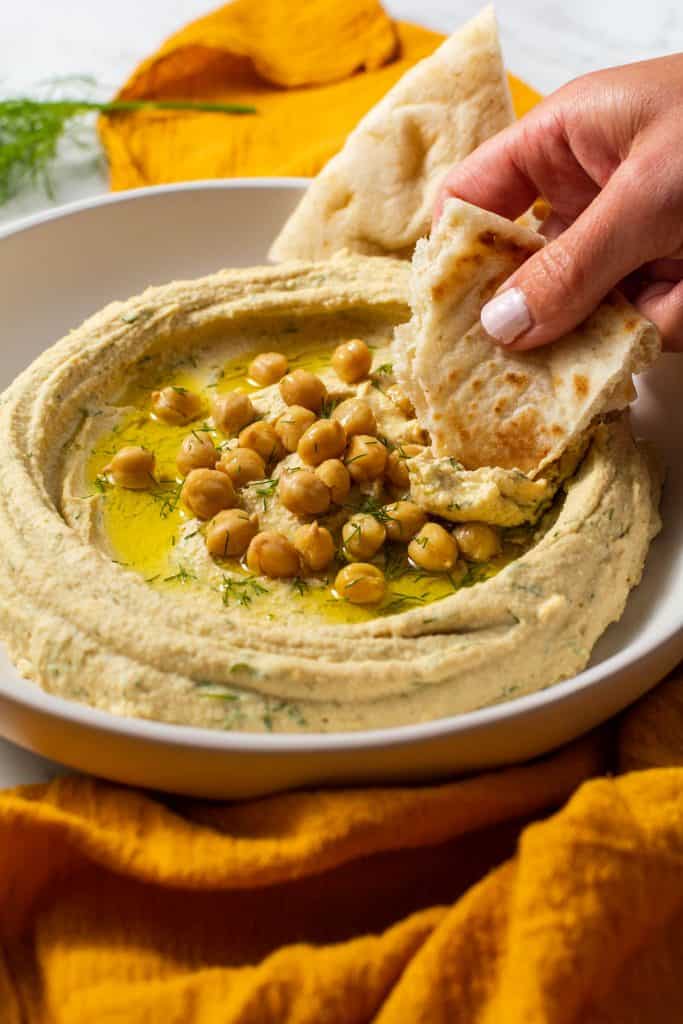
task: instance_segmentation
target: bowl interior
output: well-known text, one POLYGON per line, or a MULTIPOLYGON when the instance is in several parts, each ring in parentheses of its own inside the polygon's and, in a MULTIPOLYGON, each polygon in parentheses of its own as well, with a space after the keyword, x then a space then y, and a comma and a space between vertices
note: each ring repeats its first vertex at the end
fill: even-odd
MULTIPOLYGON (((306 187, 303 179, 262 180, 198 183, 140 191, 79 204, 30 220, 18 230, 0 231, 0 278, 3 282, 3 344, 0 377, 0 390, 51 343, 113 299, 124 299, 152 284, 200 276, 224 267, 265 263, 268 245, 306 187)), ((652 546, 643 581, 631 595, 623 618, 608 630, 597 645, 589 669, 572 681, 513 704, 530 706, 560 698, 570 688, 598 684, 601 672, 632 663, 682 629, 683 621, 683 518, 678 514, 683 498, 683 465, 680 460, 678 438, 683 436, 683 405, 679 397, 683 384, 683 358, 668 356, 638 381, 639 396, 633 411, 636 435, 654 442, 668 470, 662 505, 664 528, 652 546)), ((19 677, 0 649, 0 684, 15 691, 19 677)), ((509 713, 490 709, 460 717, 453 731, 465 731, 466 725, 509 713)))

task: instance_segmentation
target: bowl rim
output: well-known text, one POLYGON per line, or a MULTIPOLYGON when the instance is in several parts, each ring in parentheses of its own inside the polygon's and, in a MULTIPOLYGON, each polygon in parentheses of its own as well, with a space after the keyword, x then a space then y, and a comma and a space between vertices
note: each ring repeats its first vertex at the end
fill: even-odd
POLYGON ((251 188, 262 189, 275 188, 294 189, 307 187, 312 178, 302 176, 282 177, 261 177, 239 177, 228 179, 198 179, 186 182, 176 182, 103 193, 74 200, 29 214, 10 219, 6 224, 0 226, 0 240, 4 238, 46 223, 96 208, 141 200, 159 195, 198 191, 230 191, 241 188, 251 188))
MULTIPOLYGON (((408 745, 418 741, 433 741, 482 730, 494 724, 525 717, 549 705, 559 706, 572 700, 580 692, 605 683, 628 667, 637 667, 659 648, 683 636, 683 614, 679 621, 638 639, 634 648, 627 647, 571 678, 535 692, 482 708, 429 721, 385 728, 344 732, 250 733, 168 723, 116 714, 48 693, 30 680, 0 678, 0 697, 17 705, 101 732, 178 748, 201 748, 206 751, 240 753, 286 754, 342 753, 357 750, 371 750, 408 745)), ((15 219, 0 227, 0 241, 44 224, 97 208, 137 202, 163 195, 200 191, 230 191, 238 189, 298 189, 306 186, 311 179, 304 177, 244 177, 231 179, 208 179, 151 186, 88 197, 15 219)))

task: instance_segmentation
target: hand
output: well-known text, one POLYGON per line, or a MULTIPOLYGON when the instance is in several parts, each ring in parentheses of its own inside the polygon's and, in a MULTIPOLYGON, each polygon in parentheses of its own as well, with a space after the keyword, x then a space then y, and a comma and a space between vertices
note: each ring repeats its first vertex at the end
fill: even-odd
POLYGON ((435 218, 448 196, 454 196, 514 220, 540 195, 548 200, 553 210, 542 231, 551 240, 508 279, 482 312, 482 325, 497 340, 516 350, 530 349, 555 340, 581 322, 617 284, 640 311, 657 325, 668 349, 683 350, 683 54, 588 74, 561 88, 519 121, 492 138, 448 173, 440 193, 435 218))

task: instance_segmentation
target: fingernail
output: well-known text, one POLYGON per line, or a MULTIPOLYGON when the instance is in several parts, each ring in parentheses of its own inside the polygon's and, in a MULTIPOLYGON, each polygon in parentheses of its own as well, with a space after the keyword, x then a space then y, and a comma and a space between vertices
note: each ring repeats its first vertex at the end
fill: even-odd
POLYGON ((531 327, 532 319, 523 293, 521 289, 514 287, 508 289, 496 296, 483 306, 480 316, 482 325, 489 335, 502 344, 510 344, 531 327))

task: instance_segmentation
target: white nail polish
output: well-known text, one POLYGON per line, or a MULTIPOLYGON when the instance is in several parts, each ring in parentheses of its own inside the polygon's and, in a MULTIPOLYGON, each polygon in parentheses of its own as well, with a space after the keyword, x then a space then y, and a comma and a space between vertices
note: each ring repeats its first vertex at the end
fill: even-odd
POLYGON ((508 289, 496 296, 483 306, 481 313, 481 323, 487 333, 501 344, 510 344, 531 327, 532 319, 523 293, 521 289, 514 287, 508 289))

